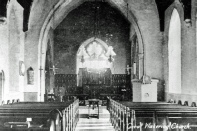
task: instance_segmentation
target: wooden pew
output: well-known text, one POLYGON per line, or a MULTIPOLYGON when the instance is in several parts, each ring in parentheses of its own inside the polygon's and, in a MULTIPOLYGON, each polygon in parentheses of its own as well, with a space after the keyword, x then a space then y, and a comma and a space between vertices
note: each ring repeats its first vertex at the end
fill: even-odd
POLYGON ((20 102, 7 105, 0 106, 0 130, 32 130, 32 131, 36 130, 40 130, 61 131, 61 130, 66 131, 72 131, 70 130, 66 130, 66 128, 69 128, 73 125, 66 125, 65 122, 66 124, 65 118, 71 118, 69 119, 73 121, 73 123, 77 123, 78 119, 77 117, 78 105, 78 100, 66 102, 47 102, 49 103, 43 102, 20 102), (77 114, 74 114, 74 110, 75 112, 77 114), (70 113, 73 112, 73 114, 70 113))
POLYGON ((7 103, 5 103, 4 99, 3 101, 2 101, 0 106, 4 105, 5 104, 18 103, 20 100, 18 99, 13 99, 12 102, 9 100, 7 100, 7 103))
POLYGON ((127 131, 180 131, 196 131, 197 129, 197 107, 182 106, 182 105, 171 103, 161 103, 163 102, 158 103, 128 102, 120 101, 118 102, 113 100, 109 98, 108 101, 108 107, 110 114, 110 118, 113 125, 116 130, 127 131), (178 129, 178 128, 182 128, 182 129, 178 129), (185 129, 183 129, 184 126, 185 129))
MULTIPOLYGON (((62 110, 66 107, 70 105, 73 102, 61 103, 43 103, 31 102, 29 103, 25 102, 23 103, 19 103, 15 104, 5 105, 0 108, 0 112, 1 116, 0 117, 1 125, 6 123, 6 121, 9 122, 12 122, 12 124, 15 122, 26 122, 27 117, 32 119, 32 123, 36 122, 37 125, 44 126, 44 127, 48 125, 47 121, 49 120, 53 121, 57 119, 57 117, 61 114, 59 114, 58 110, 62 110), (13 121, 10 121, 11 120, 13 121)), ((49 124, 53 124, 52 122, 49 124)), ((9 123, 6 124, 8 125, 10 124, 9 123)), ((10 125, 10 126, 14 126, 12 125, 10 125)), ((27 124, 26 125, 27 127, 27 124)))

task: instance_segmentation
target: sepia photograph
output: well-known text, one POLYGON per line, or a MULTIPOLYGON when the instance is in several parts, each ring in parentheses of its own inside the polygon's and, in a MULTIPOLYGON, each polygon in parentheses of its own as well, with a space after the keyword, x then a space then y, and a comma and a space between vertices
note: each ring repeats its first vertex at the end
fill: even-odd
POLYGON ((0 131, 197 131, 197 27, 197 0, 0 0, 0 131))

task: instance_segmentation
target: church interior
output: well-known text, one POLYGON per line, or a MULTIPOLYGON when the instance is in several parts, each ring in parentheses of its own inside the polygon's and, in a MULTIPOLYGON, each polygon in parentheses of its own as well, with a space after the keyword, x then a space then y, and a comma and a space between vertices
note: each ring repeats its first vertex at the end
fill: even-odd
POLYGON ((93 126, 104 120, 109 119, 110 128, 99 130, 119 131, 180 131, 189 130, 193 131, 197 130, 197 109, 196 105, 197 99, 197 27, 197 0, 0 0, 0 115, 0 130, 35 130, 68 131, 97 130, 99 129, 89 128, 77 127, 87 120, 86 124, 95 119, 85 119, 89 114, 89 110, 93 110, 94 114, 98 112, 98 120, 93 122, 93 126), (175 125, 171 123, 177 123, 182 126, 175 125), (158 125, 158 128, 150 125, 158 125))

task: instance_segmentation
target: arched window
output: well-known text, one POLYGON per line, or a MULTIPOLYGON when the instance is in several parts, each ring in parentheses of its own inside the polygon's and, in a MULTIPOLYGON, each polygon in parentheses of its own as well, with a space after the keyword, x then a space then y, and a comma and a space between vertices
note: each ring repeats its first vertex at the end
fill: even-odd
POLYGON ((181 93, 181 22, 180 17, 177 10, 175 8, 172 13, 169 29, 169 35, 168 48, 168 52, 169 58, 168 56, 169 62, 169 93, 181 93))
POLYGON ((113 60, 113 56, 115 56, 116 55, 114 51, 113 52, 113 47, 109 46, 109 48, 106 43, 105 43, 99 39, 95 39, 86 42, 81 45, 77 53, 77 71, 80 68, 97 69, 107 68, 111 68, 113 60))

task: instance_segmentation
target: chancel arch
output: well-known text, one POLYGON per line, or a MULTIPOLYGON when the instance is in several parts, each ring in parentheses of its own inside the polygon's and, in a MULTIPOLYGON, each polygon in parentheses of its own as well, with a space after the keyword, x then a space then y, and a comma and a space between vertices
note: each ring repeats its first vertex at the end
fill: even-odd
POLYGON ((40 88, 39 92, 40 96, 42 94, 47 94, 51 92, 53 92, 54 80, 55 71, 54 68, 55 70, 54 62, 54 58, 53 51, 54 53, 53 43, 54 39, 53 41, 53 31, 51 27, 48 35, 47 38, 47 45, 46 43, 42 49, 43 55, 43 59, 44 57, 45 61, 42 61, 44 66, 42 67, 40 67, 40 72, 43 72, 42 76, 43 74, 42 80, 45 82, 43 83, 46 88, 40 88))
POLYGON ((52 50, 51 52, 52 48, 50 42, 51 41, 48 41, 46 53, 46 57, 45 70, 44 68, 45 72, 45 82, 46 92, 51 92, 52 89, 51 88, 52 84, 51 86, 52 79, 51 78, 53 74, 52 70, 51 70, 53 66, 52 55, 52 50))
MULTIPOLYGON (((46 51, 42 48, 45 47, 46 42, 47 38, 47 34, 48 34, 51 27, 55 30, 58 25, 58 24, 62 22, 63 18, 65 18, 69 13, 71 11, 83 3, 82 1, 78 1, 77 3, 74 3, 74 1, 67 1, 64 3, 60 3, 63 1, 59 2, 49 14, 41 30, 39 41, 39 54, 37 54, 41 57, 38 57, 39 61, 38 60, 39 67, 44 67, 45 62, 45 58, 42 53, 46 51)), ((140 70, 141 70, 140 72, 144 74, 144 56, 145 58, 143 42, 139 27, 138 26, 135 16, 133 15, 131 10, 130 9, 126 10, 121 4, 115 2, 118 2, 114 0, 111 0, 108 4, 114 7, 122 13, 123 13, 124 16, 133 26, 132 30, 133 29, 134 29, 137 35, 138 42, 139 46, 140 53, 143 54, 141 59, 140 70)), ((42 77, 40 80, 41 82, 38 83, 42 89, 45 88, 42 77)), ((125 72, 126 68, 122 70, 125 72)), ((120 1, 122 2, 125 4, 127 4, 123 2, 124 1, 120 1)), ((132 65, 130 64, 129 66, 131 67, 132 65)), ((41 72, 39 73, 43 73, 45 72, 41 72)), ((43 75, 38 75, 41 76, 43 75)), ((142 74, 141 75, 142 77, 142 74)))
POLYGON ((178 12, 177 9, 174 9, 172 13, 171 19, 170 22, 169 28, 168 50, 169 74, 169 92, 172 93, 181 93, 181 20, 178 12))

